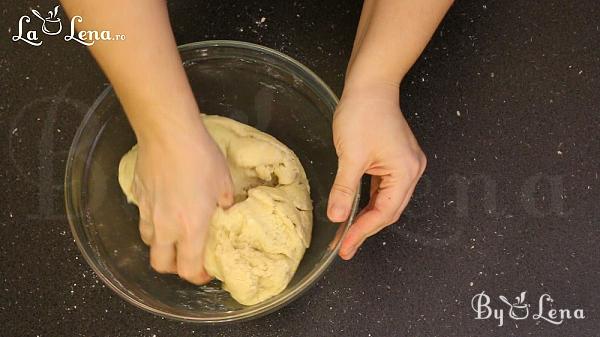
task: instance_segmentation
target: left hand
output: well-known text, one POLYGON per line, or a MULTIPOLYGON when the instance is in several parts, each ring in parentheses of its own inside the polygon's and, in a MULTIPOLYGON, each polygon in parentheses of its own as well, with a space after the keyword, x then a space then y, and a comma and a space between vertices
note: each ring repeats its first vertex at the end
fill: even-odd
POLYGON ((346 88, 334 115, 333 126, 334 143, 338 156, 338 171, 330 193, 327 213, 332 222, 341 222, 347 220, 363 173, 371 175, 370 202, 359 214, 343 241, 339 255, 345 260, 351 259, 364 241, 385 227, 396 222, 406 207, 426 166, 426 158, 400 110, 399 97, 399 86, 391 84, 377 84, 367 86, 346 88))

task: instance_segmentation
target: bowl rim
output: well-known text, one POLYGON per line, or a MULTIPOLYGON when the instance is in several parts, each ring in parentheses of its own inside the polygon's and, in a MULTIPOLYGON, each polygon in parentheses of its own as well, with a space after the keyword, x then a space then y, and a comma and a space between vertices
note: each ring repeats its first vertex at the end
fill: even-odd
MULTIPOLYGON (((360 197, 360 183, 357 188, 349 218, 346 222, 340 225, 343 229, 341 236, 333 249, 329 249, 322 264, 313 269, 285 296, 271 302, 267 305, 260 306, 260 304, 254 309, 237 314, 232 314, 225 317, 196 317, 166 312, 144 303, 122 289, 118 281, 110 278, 90 255, 79 234, 76 225, 80 220, 72 198, 70 177, 72 177, 73 163, 75 155, 75 150, 80 141, 86 126, 94 113, 106 96, 114 89, 109 84, 100 94, 89 108, 77 130, 70 147, 67 159, 64 184, 66 213, 72 234, 78 248, 86 261, 101 281, 127 302, 147 312, 167 318, 181 321, 212 324, 217 323, 237 322, 254 319, 273 312, 294 301, 304 292, 312 287, 336 258, 342 242, 353 221, 357 211, 360 197)), ((323 90, 325 95, 329 96, 337 106, 339 101, 337 97, 327 84, 308 68, 293 58, 279 51, 253 43, 231 40, 207 40, 189 43, 178 46, 180 52, 199 48, 218 47, 231 47, 263 52, 279 58, 295 67, 318 86, 318 90, 323 90)))

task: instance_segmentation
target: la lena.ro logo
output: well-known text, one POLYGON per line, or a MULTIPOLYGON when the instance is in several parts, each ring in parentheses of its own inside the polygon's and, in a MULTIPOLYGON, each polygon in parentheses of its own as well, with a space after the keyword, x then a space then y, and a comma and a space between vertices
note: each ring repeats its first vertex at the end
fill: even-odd
MULTIPOLYGON (((532 314, 531 319, 536 320, 542 320, 551 324, 556 325, 562 324, 565 320, 574 319, 580 320, 585 319, 585 314, 583 309, 555 309, 551 307, 555 300, 548 294, 542 294, 538 299, 537 313, 532 314)), ((492 307, 491 298, 483 291, 474 296, 471 301, 471 305, 476 314, 475 319, 482 320, 486 320, 492 318, 498 320, 498 326, 504 326, 505 310, 492 307)), ((508 306, 508 317, 515 321, 524 320, 529 318, 531 305, 526 302, 526 292, 522 292, 519 296, 515 297, 515 302, 511 303, 505 296, 499 296, 500 301, 508 306)))
MULTIPOLYGON (((59 6, 57 4, 53 10, 46 12, 49 14, 45 17, 38 10, 30 9, 34 17, 33 23, 31 16, 25 15, 20 18, 18 24, 18 34, 12 36, 13 42, 21 41, 34 46, 40 46, 43 42, 40 38, 39 29, 43 34, 51 36, 58 35, 63 31, 63 27, 60 16, 58 17, 59 6)), ((108 30, 82 30, 76 33, 75 24, 83 22, 83 18, 77 14, 70 19, 70 30, 64 37, 64 41, 73 41, 88 46, 92 45, 97 41, 121 41, 125 40, 125 35, 121 34, 113 34, 108 30)))

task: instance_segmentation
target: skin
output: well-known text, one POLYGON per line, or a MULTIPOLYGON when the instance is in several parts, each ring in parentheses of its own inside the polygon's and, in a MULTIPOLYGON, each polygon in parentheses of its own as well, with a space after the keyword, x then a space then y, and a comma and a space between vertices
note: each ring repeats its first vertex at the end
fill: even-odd
POLYGON ((423 50, 451 4, 452 0, 365 0, 350 61, 348 66, 343 94, 334 116, 333 129, 334 141, 338 156, 338 171, 329 197, 328 216, 334 222, 344 221, 348 218, 354 195, 364 173, 371 175, 370 202, 359 214, 344 240, 340 252, 342 259, 351 259, 364 241, 385 227, 396 222, 406 207, 426 166, 426 159, 400 109, 399 94, 400 83, 423 50))
MULTIPOLYGON (((139 144, 138 160, 134 177, 134 192, 139 203, 141 237, 150 247, 150 264, 157 272, 174 273, 195 284, 203 284, 210 280, 203 267, 204 244, 211 216, 217 206, 228 208, 233 202, 233 187, 225 160, 200 120, 200 112, 182 66, 170 25, 165 0, 61 0, 69 16, 80 15, 84 20, 77 25, 77 30, 109 30, 116 34, 126 34, 126 41, 96 41, 89 49, 111 82, 134 130, 139 144)), ((364 4, 351 58, 348 67, 344 92, 334 117, 333 128, 335 145, 339 159, 338 172, 329 199, 328 215, 332 221, 341 222, 348 218, 353 197, 363 173, 372 176, 370 204, 362 211, 343 242, 340 257, 350 259, 365 239, 397 220, 406 206, 425 167, 425 157, 400 110, 399 87, 401 80, 420 54, 451 4, 450 0, 367 0, 364 4)))
POLYGON ((170 26, 165 2, 161 0, 105 0, 101 1, 85 0, 63 0, 63 5, 69 15, 81 15, 85 20, 77 26, 78 30, 109 30, 116 34, 126 34, 126 41, 96 41, 89 49, 111 82, 134 130, 139 144, 138 162, 135 169, 133 190, 139 202, 141 235, 143 240, 150 245, 150 263, 155 270, 162 273, 176 273, 181 277, 195 284, 203 284, 210 280, 203 267, 204 244, 211 216, 218 205, 226 208, 234 202, 231 178, 224 158, 206 130, 200 118, 200 112, 183 69, 170 26))

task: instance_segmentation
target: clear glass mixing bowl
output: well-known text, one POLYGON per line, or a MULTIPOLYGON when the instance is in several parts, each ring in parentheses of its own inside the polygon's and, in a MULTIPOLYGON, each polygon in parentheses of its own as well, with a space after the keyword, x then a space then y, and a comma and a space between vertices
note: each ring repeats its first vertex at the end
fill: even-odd
MULTIPOLYGON (((108 88, 100 95, 85 117, 76 134, 69 153, 65 179, 66 210, 74 238, 85 259, 102 280, 121 297, 140 308, 165 317, 188 321, 212 323, 245 320, 271 312, 291 302, 318 279, 335 258, 342 238, 352 220, 342 224, 333 224, 325 217, 328 193, 336 171, 336 154, 332 145, 331 118, 338 99, 322 80, 299 62, 281 53, 258 45, 232 41, 207 41, 180 46, 181 56, 199 106, 204 113, 226 116, 253 126, 274 136, 293 150, 299 157, 306 171, 311 187, 311 196, 314 203, 314 226, 311 243, 292 281, 284 292, 264 302, 251 306, 240 305, 221 289, 217 280, 205 286, 195 286, 172 275, 162 275, 153 271, 149 265, 148 249, 141 240, 138 231, 138 212, 136 207, 127 203, 118 185, 117 172, 120 158, 136 141, 134 134, 112 89, 108 88)), ((351 213, 354 217, 358 202, 358 194, 351 213)))

